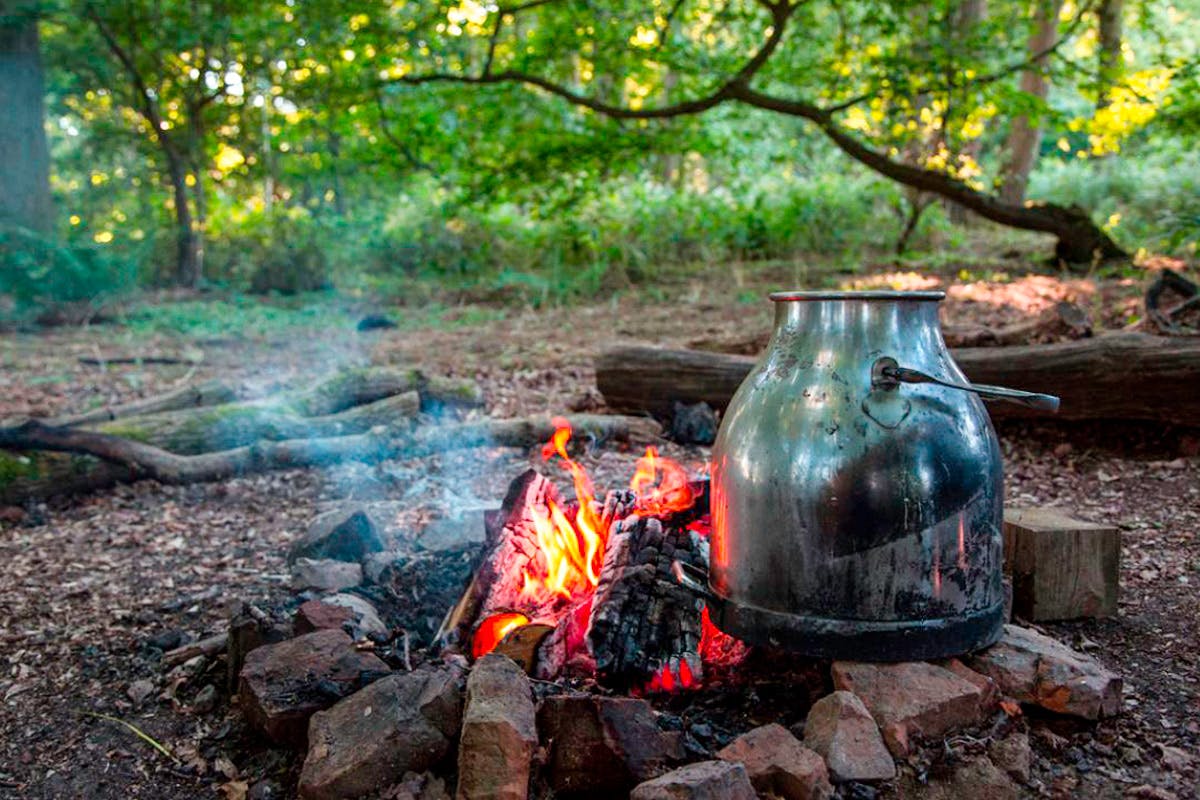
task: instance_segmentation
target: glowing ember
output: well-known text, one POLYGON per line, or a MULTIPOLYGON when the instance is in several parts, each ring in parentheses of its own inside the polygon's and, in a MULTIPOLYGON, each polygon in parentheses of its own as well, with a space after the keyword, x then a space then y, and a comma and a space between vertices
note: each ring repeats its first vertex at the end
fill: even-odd
POLYGON ((697 688, 701 682, 696 678, 686 660, 680 660, 678 674, 674 673, 668 665, 664 665, 651 678, 641 690, 645 693, 670 693, 676 691, 697 688))
POLYGON ((696 496, 683 466, 659 455, 656 447, 648 447, 645 454, 637 463, 635 473, 629 486, 637 497, 636 508, 638 512, 658 516, 688 510, 695 504, 696 496))
POLYGON ((506 635, 518 628, 531 622, 529 618, 522 614, 513 612, 492 615, 481 622, 474 636, 472 646, 472 657, 477 659, 493 651, 506 635))

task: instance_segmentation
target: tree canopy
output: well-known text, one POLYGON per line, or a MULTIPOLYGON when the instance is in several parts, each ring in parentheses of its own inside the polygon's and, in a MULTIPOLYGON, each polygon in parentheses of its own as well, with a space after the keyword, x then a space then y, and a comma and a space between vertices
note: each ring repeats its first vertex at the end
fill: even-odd
MULTIPOLYGON (((814 132, 843 155, 917 195, 942 197, 1001 224, 1052 233, 1066 261, 1088 263, 1125 252, 1087 209, 1023 194, 1028 171, 1014 155, 1013 131, 1023 126, 1034 133, 1026 148, 1062 160, 1104 160, 1155 129, 1185 134, 1196 130, 1198 17, 1191 1, 1147 0, 904 0, 888 3, 835 0, 734 0, 415 2, 401 0, 239 3, 216 0, 87 0, 81 3, 36 2, 48 78, 55 182, 71 230, 86 227, 94 244, 144 242, 152 261, 183 284, 199 282, 218 239, 269 217, 285 227, 323 216, 340 219, 417 186, 448 204, 538 200, 526 213, 550 213, 614 176, 647 172, 685 181, 688 173, 735 174, 752 160, 764 170, 808 159, 814 132)), ((223 273, 237 255, 220 254, 223 273)))

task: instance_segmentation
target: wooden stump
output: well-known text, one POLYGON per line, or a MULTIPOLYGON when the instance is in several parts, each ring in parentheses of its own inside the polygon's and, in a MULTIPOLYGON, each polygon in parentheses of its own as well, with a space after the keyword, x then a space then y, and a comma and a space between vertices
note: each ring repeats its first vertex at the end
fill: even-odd
POLYGON ((1004 511, 1004 567, 1013 577, 1013 614, 1030 621, 1046 621, 1109 616, 1117 613, 1120 551, 1120 536, 1117 528, 1073 519, 1060 510, 1051 508, 1011 508, 1004 511))

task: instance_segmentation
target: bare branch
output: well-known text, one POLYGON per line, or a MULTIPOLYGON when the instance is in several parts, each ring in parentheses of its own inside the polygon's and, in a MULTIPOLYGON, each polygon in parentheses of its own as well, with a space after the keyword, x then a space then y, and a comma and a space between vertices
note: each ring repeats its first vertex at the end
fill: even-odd
POLYGON ((767 63, 783 38, 787 21, 796 8, 785 3, 765 4, 771 9, 772 23, 769 35, 763 45, 732 77, 705 96, 657 108, 637 109, 605 102, 582 94, 541 76, 519 71, 486 72, 478 76, 472 76, 453 73, 432 73, 421 75, 406 75, 391 81, 412 85, 439 83, 453 83, 483 85, 509 83, 518 83, 537 88, 577 105, 616 119, 663 119, 700 113, 731 99, 733 88, 746 83, 767 63))

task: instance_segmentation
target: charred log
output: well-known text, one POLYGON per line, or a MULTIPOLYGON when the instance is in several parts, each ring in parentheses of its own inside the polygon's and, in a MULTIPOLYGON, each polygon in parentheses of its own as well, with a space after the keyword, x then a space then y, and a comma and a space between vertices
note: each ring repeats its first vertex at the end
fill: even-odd
POLYGON ((707 544, 686 526, 670 520, 632 515, 616 523, 608 541, 600 583, 593 598, 590 623, 587 635, 588 646, 595 660, 597 680, 613 688, 643 687, 659 674, 669 683, 680 682, 691 686, 701 680, 702 600, 674 580, 671 563, 677 560, 707 571, 707 544))

